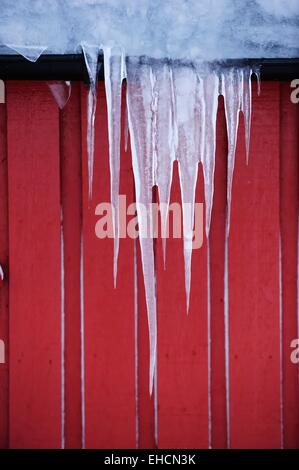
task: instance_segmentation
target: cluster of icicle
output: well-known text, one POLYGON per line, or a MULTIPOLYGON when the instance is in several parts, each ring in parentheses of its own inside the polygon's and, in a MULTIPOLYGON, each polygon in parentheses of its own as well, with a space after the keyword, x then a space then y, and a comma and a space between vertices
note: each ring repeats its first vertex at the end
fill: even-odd
MULTIPOLYGON (((125 57, 124 53, 104 47, 104 70, 108 117, 110 174, 111 184, 111 201, 113 208, 114 246, 114 284, 116 284, 119 243, 119 211, 118 204, 120 160, 121 110, 122 81, 126 78, 127 84, 127 108, 136 196, 136 204, 139 229, 139 233, 145 233, 147 227, 153 227, 152 214, 150 208, 152 201, 152 187, 157 186, 159 194, 159 201, 162 208, 161 215, 162 232, 166 229, 174 160, 178 161, 183 213, 185 281, 187 312, 189 307, 193 227, 195 194, 199 162, 203 167, 206 213, 206 237, 209 235, 213 198, 216 140, 216 122, 219 94, 224 97, 228 139, 227 216, 227 235, 229 228, 232 184, 239 117, 239 111, 244 113, 247 160, 249 151, 252 100, 251 81, 252 74, 256 74, 259 84, 259 67, 245 66, 230 66, 211 63, 185 63, 173 61, 160 61, 137 57, 125 57), (139 203, 146 207, 147 211, 139 210, 139 203), (191 219, 187 212, 186 207, 191 207, 191 219)), ((150 391, 152 390, 155 371, 157 340, 157 315, 153 239, 149 237, 139 237, 140 242, 148 318, 150 345, 150 391)), ((94 125, 96 101, 96 80, 99 48, 82 45, 90 80, 90 88, 88 102, 88 144, 89 192, 92 196, 93 171, 94 125)), ((164 263, 166 238, 163 238, 164 263)))
MULTIPOLYGON (((150 207, 152 202, 152 187, 158 187, 161 216, 162 233, 166 229, 174 160, 178 161, 183 213, 185 280, 187 311, 189 307, 193 227, 195 194, 199 162, 203 168, 206 212, 206 236, 209 236, 213 198, 216 140, 216 122, 219 94, 224 96, 228 141, 227 206, 227 236, 229 229, 232 184, 239 117, 239 111, 244 113, 246 152, 248 160, 250 133, 252 100, 251 79, 254 73, 259 81, 259 67, 246 65, 230 66, 226 64, 194 62, 190 63, 166 60, 154 60, 144 57, 126 57, 123 51, 100 46, 81 44, 89 77, 87 145, 88 153, 89 196, 92 197, 94 154, 94 128, 97 97, 96 90, 99 56, 104 51, 104 70, 108 117, 111 201, 113 209, 114 247, 114 285, 116 285, 119 244, 119 211, 118 204, 120 169, 121 100, 123 79, 127 80, 127 113, 132 155, 139 233, 145 233, 153 224, 150 207), (139 203, 148 208, 146 212, 139 209, 139 203), (187 212, 186 207, 191 207, 191 216, 187 212)), ((139 237, 140 242, 148 318, 150 345, 150 391, 152 391, 155 371, 157 340, 157 314, 153 238, 139 237)), ((60 108, 64 106, 70 96, 70 85, 66 83, 48 83, 60 108)), ((36 60, 43 50, 27 51, 15 46, 16 50, 31 60, 36 60)), ((167 242, 163 239, 164 262, 167 242)))

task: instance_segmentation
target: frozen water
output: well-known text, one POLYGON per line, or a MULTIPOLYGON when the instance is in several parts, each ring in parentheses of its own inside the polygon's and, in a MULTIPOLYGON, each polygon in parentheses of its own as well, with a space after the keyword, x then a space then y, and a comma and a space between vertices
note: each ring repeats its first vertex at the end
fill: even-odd
POLYGON ((219 0, 153 0, 24 0, 17 2, 2 0, 0 19, 0 44, 5 45, 17 44, 21 46, 47 47, 47 52, 60 53, 80 51, 81 42, 93 44, 122 47, 127 55, 145 55, 157 58, 165 57, 178 58, 195 58, 209 60, 231 58, 258 57, 299 57, 299 0, 219 0))
POLYGON ((90 83, 88 96, 87 117, 87 139, 88 161, 88 169, 89 185, 88 183, 89 196, 91 199, 92 195, 93 176, 94 164, 94 133, 95 117, 97 101, 97 83, 98 63, 98 59, 100 50, 99 46, 82 43, 81 46, 83 52, 90 83))
POLYGON ((36 62, 41 55, 46 51, 47 47, 45 46, 24 45, 8 44, 7 42, 6 46, 14 52, 21 55, 25 58, 31 62, 36 62))
POLYGON ((110 47, 104 47, 104 64, 105 82, 107 106, 108 122, 109 151, 110 173, 111 202, 113 209, 114 248, 114 286, 116 286, 118 253, 119 249, 119 205, 118 201, 119 189, 120 159, 121 118, 122 84, 123 79, 125 75, 125 65, 123 53, 121 51, 113 53, 110 47))
POLYGON ((71 82, 67 81, 48 81, 47 83, 52 94, 57 104, 60 109, 63 109, 67 103, 70 97, 71 93, 71 82))
POLYGON ((137 210, 140 238, 141 253, 146 299, 149 330, 150 346, 150 394, 152 391, 154 378, 156 357, 157 339, 156 294, 156 284, 154 260, 153 239, 148 235, 152 235, 153 220, 151 207, 152 199, 152 190, 154 183, 153 160, 153 140, 152 136, 153 126, 152 106, 153 94, 150 65, 142 63, 137 59, 132 58, 127 60, 127 103, 133 168, 135 183, 137 210), (139 203, 142 203, 147 211, 142 211, 139 203))

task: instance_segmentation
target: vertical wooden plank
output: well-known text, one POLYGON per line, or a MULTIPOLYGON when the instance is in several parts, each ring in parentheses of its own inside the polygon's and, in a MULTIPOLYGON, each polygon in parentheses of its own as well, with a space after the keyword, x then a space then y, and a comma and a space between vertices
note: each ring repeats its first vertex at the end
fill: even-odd
POLYGON ((298 137, 299 121, 299 110, 298 105, 291 102, 290 95, 291 89, 288 81, 280 85, 281 94, 280 145, 280 212, 282 255, 281 261, 282 273, 282 304, 283 326, 283 387, 284 429, 284 448, 297 448, 299 441, 299 414, 298 383, 298 367, 290 361, 290 342, 298 336, 297 321, 297 253, 298 219, 298 169, 299 141, 298 137))
MULTIPOLYGON (((98 239, 95 234, 95 226, 100 217, 95 215, 95 207, 102 202, 110 202, 107 123, 107 116, 104 83, 98 85, 98 98, 95 128, 95 161, 93 197, 92 201, 88 201, 87 178, 86 124, 87 89, 83 88, 81 105, 82 113, 83 177, 83 229, 84 251, 84 306, 85 328, 85 369, 86 447, 115 448, 135 447, 136 438, 135 427, 135 386, 134 363, 134 244, 132 239, 126 238, 120 240, 117 287, 113 288, 113 239, 98 239)), ((133 201, 133 185, 131 161, 128 155, 121 152, 121 175, 120 194, 127 195, 127 205, 133 201)))
POLYGON ((9 82, 7 86, 8 168, 9 191, 10 297, 10 401, 9 412, 10 448, 26 448, 61 447, 61 336, 60 323, 61 319, 60 244, 60 184, 59 151, 59 128, 58 109, 45 83, 33 82, 9 82))
MULTIPOLYGON (((193 250, 191 291, 189 315, 186 314, 186 306, 183 257, 183 243, 181 238, 168 238, 167 243, 167 257, 166 268, 164 272, 161 239, 157 244, 157 289, 158 311, 158 404, 159 408, 158 419, 159 425, 158 444, 159 448, 204 448, 208 446, 208 394, 207 343, 207 272, 206 245, 199 249, 193 250)), ((181 202, 177 167, 175 164, 171 196, 171 202, 181 202)), ((200 166, 196 198, 196 202, 203 202, 203 178, 200 166)))
POLYGON ((219 101, 217 120, 217 137, 216 156, 215 179, 212 217, 210 235, 210 242, 211 312, 211 407, 212 429, 212 448, 225 448, 227 444, 226 411, 225 365, 224 344, 224 251, 226 214, 227 186, 227 144, 226 125, 223 100, 222 97, 219 101))
POLYGON ((65 108, 61 111, 60 128, 61 162, 61 193, 63 224, 64 268, 64 299, 65 333, 64 375, 65 379, 65 448, 80 448, 82 443, 81 414, 81 372, 80 309, 81 298, 80 293, 80 255, 81 233, 82 189, 81 166, 81 109, 80 84, 73 82, 71 96, 65 108))
POLYGON ((248 167, 245 162, 244 129, 240 126, 233 187, 231 229, 228 249, 230 338, 230 370, 231 446, 235 448, 276 448, 280 447, 280 361, 279 298, 279 84, 263 82, 261 97, 253 98, 253 117, 251 137, 251 153, 248 167))
POLYGON ((5 361, 3 364, 0 360, 0 448, 8 448, 8 405, 9 401, 8 392, 9 353, 8 348, 9 348, 8 339, 9 334, 8 303, 8 227, 8 198, 7 175, 7 160, 6 117, 6 105, 3 103, 0 104, 0 264, 4 272, 5 279, 2 283, 0 279, 0 340, 4 342, 5 361))
POLYGON ((150 397, 149 390, 149 343, 148 324, 143 275, 139 240, 137 239, 136 247, 137 249, 137 271, 138 307, 138 420, 139 448, 155 448, 155 438, 154 397, 154 393, 150 397))

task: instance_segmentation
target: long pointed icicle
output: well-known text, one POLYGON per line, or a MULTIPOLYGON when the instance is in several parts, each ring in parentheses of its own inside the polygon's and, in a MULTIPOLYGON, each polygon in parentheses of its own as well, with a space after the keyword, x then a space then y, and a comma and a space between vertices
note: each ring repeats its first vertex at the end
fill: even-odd
POLYGON ((86 44, 82 43, 81 45, 89 78, 90 83, 88 96, 87 137, 88 163, 88 185, 89 197, 91 200, 92 194, 93 177, 94 163, 94 132, 95 116, 97 100, 96 86, 97 82, 98 64, 98 59, 100 47, 86 44))
POLYGON ((239 121, 239 114, 241 110, 244 116, 246 155, 246 160, 248 165, 251 124, 252 100, 252 89, 251 78, 254 70, 248 66, 241 68, 234 67, 225 69, 222 75, 222 93, 224 97, 225 105, 225 110, 228 138, 228 164, 227 187, 227 225, 226 230, 228 236, 230 227, 231 202, 232 186, 235 160, 237 137, 239 121))
POLYGON ((156 112, 156 129, 154 143, 157 161, 156 174, 159 196, 159 200, 161 220, 163 259, 165 269, 166 257, 166 247, 167 225, 169 207, 170 193, 173 170, 173 164, 175 157, 173 145, 173 124, 172 101, 171 74, 168 65, 164 64, 161 66, 156 66, 153 70, 155 77, 156 89, 158 90, 156 112))
POLYGON ((216 146, 216 123, 218 103, 219 85, 219 77, 215 71, 211 71, 207 73, 200 74, 199 77, 202 82, 202 97, 201 101, 202 105, 202 111, 204 115, 203 125, 204 139, 202 154, 202 161, 204 178, 206 213, 206 235, 209 236, 212 208, 213 203, 214 183, 215 160, 216 146))
POLYGON ((243 87, 241 91, 241 110, 244 116, 245 134, 246 158, 247 165, 249 161, 250 132, 251 130, 251 124, 252 102, 252 90, 251 83, 252 71, 251 67, 247 66, 240 69, 240 74, 242 74, 242 81, 243 87))
POLYGON ((63 109, 67 103, 71 95, 71 82, 69 81, 48 81, 47 84, 57 104, 60 109, 63 109))
POLYGON ((127 58, 127 102, 132 155, 132 159, 136 193, 136 202, 139 231, 139 238, 141 249, 141 253, 146 299, 149 330, 150 346, 150 393, 152 393, 156 361, 157 337, 156 296, 153 241, 151 236, 153 221, 151 203, 152 203, 153 169, 152 126, 152 85, 150 77, 150 66, 146 64, 140 63, 138 59, 132 58, 127 58))
POLYGON ((199 128, 199 124, 196 120, 197 92, 198 79, 193 68, 188 66, 183 67, 174 67, 173 72, 174 91, 175 95, 176 118, 178 135, 178 141, 176 154, 179 164, 179 171, 182 201, 183 205, 183 224, 184 246, 185 282, 187 313, 189 308, 191 276, 192 241, 193 235, 194 215, 195 193, 198 171, 198 163, 199 157, 198 148, 196 148, 196 135, 199 128))
POLYGON ((110 175, 110 183, 111 201, 113 209, 114 248, 114 263, 113 267, 114 279, 114 287, 116 287, 117 271, 117 265, 119 249, 119 204, 118 200, 119 192, 120 166, 120 149, 121 127, 121 112, 122 90, 122 83, 124 75, 124 61, 122 52, 114 53, 111 48, 104 48, 104 64, 105 84, 107 105, 108 121, 109 153, 110 175))
POLYGON ((222 93, 224 97, 226 122, 227 127, 228 143, 227 181, 227 224, 226 231, 228 236, 230 223, 231 201, 232 184, 235 160, 236 145, 239 120, 239 114, 241 103, 239 76, 240 76, 238 68, 233 67, 233 68, 226 69, 222 75, 222 93))

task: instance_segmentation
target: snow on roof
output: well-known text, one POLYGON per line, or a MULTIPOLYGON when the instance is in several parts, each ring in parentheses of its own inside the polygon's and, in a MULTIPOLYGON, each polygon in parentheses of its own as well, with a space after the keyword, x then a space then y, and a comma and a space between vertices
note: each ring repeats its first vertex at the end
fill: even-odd
POLYGON ((211 60, 233 58, 288 58, 299 57, 299 0, 110 0, 24 0, 17 2, 2 0, 0 15, 0 42, 2 46, 17 45, 16 49, 26 46, 45 47, 48 53, 69 53, 80 52, 80 42, 91 44, 122 47, 127 55, 145 55, 157 58, 163 57, 211 60))

